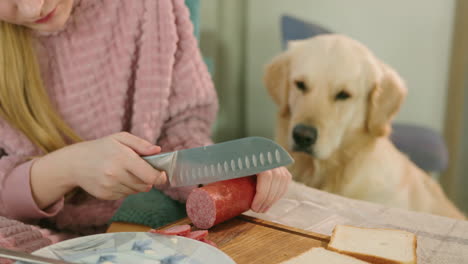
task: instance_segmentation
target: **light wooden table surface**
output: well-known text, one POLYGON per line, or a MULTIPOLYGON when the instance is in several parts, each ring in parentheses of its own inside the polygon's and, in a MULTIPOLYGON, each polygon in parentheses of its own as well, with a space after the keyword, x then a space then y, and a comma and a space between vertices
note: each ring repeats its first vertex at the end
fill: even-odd
MULTIPOLYGON (((238 264, 250 263, 254 264, 259 263, 269 263, 267 264, 279 263, 298 255, 314 247, 326 246, 329 241, 329 237, 324 235, 314 233, 299 229, 289 227, 243 215, 242 215, 218 225, 209 230, 208 239, 216 243, 220 249, 232 258, 238 264)), ((118 222, 111 225, 108 232, 145 232, 151 229, 150 227, 139 225, 118 222)), ((162 228, 164 229, 174 225, 191 224, 189 219, 185 218, 162 228)))

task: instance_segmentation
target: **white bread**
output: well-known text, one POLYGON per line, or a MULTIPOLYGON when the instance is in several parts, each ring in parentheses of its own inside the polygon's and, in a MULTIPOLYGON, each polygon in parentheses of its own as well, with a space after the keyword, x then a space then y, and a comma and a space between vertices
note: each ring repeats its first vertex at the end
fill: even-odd
POLYGON ((325 248, 314 248, 298 256, 281 263, 282 264, 369 264, 368 262, 362 261, 355 258, 324 249, 325 248))
POLYGON ((416 251, 417 244, 416 236, 412 233, 400 230, 386 229, 380 229, 362 228, 343 225, 337 225, 334 230, 329 244, 328 249, 344 254, 358 258, 362 260, 377 264, 417 264, 416 251))

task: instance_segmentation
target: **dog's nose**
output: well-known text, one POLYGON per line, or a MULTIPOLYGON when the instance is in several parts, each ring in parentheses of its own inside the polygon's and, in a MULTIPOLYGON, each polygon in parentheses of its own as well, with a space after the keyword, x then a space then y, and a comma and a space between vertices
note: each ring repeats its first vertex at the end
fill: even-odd
POLYGON ((295 144, 302 148, 307 148, 314 144, 316 144, 315 143, 317 139, 317 129, 314 127, 302 124, 299 124, 294 127, 293 132, 293 137, 295 144))

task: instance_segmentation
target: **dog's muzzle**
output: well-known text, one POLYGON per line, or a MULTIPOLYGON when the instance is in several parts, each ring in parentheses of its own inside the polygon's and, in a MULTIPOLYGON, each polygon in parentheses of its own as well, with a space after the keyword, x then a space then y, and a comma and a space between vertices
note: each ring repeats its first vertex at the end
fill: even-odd
POLYGON ((292 137, 294 141, 293 149, 294 151, 305 152, 311 154, 313 154, 313 146, 316 142, 317 141, 318 133, 316 128, 312 126, 301 124, 297 124, 293 129, 292 133, 292 137))

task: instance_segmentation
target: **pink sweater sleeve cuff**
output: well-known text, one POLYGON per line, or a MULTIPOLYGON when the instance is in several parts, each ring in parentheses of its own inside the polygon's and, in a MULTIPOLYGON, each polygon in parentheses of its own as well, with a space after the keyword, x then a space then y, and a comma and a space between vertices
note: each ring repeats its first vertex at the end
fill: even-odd
POLYGON ((63 208, 64 202, 64 197, 43 211, 38 207, 33 197, 30 182, 30 171, 34 160, 32 160, 18 166, 10 172, 4 184, 3 196, 4 202, 8 215, 13 218, 21 220, 37 219, 46 218, 54 216, 63 208))

